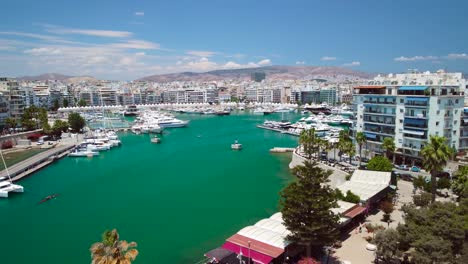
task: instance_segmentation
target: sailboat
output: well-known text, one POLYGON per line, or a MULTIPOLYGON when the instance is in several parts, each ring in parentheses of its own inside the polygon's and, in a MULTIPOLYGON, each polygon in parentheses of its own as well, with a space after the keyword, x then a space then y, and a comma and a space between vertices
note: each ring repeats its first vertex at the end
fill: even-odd
POLYGON ((0 148, 0 153, 7 175, 7 177, 2 177, 2 179, 0 182, 0 197, 4 198, 8 198, 9 193, 12 192, 24 192, 24 187, 13 183, 3 155, 3 152, 0 148))

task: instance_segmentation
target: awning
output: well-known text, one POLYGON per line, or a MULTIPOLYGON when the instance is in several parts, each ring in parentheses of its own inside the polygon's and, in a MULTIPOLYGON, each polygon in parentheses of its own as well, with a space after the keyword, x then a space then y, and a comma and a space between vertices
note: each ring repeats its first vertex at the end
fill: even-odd
POLYGON ((365 135, 367 138, 376 139, 377 135, 368 133, 365 133, 365 135))
POLYGON ((424 125, 426 124, 426 120, 422 119, 405 118, 404 123, 407 124, 420 125, 424 125))
POLYGON ((403 130, 404 135, 405 134, 409 134, 422 136, 424 135, 424 131, 420 131, 408 130, 403 130))
POLYGON ((355 207, 351 210, 345 214, 346 217, 353 218, 361 214, 366 211, 366 208, 365 207, 357 206, 355 207))
POLYGON ((429 87, 425 86, 402 86, 397 90, 402 91, 423 91, 427 89, 429 87))
POLYGON ((355 87, 353 88, 357 89, 383 89, 387 86, 383 86, 367 85, 364 85, 355 87))
POLYGON ((251 249, 240 246, 230 242, 227 242, 221 247, 237 254, 242 254, 242 255, 250 258, 255 262, 262 264, 269 264, 274 258, 251 249))
POLYGON ((406 97, 407 101, 425 102, 426 102, 430 99, 427 97, 408 97, 407 99, 406 97))
POLYGON ((284 253, 284 249, 278 248, 267 244, 256 240, 251 238, 246 237, 242 235, 236 234, 232 236, 225 240, 229 242, 248 248, 249 246, 249 240, 250 242, 250 249, 272 257, 275 258, 279 256, 284 253))

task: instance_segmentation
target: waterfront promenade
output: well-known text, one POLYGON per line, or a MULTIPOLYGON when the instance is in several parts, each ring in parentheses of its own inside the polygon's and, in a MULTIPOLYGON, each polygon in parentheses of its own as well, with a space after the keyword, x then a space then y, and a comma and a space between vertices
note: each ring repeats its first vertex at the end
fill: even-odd
MULTIPOLYGON (((19 180, 40 169, 50 164, 55 160, 60 158, 67 154, 69 150, 75 146, 74 144, 67 143, 65 144, 59 144, 53 148, 50 149, 13 165, 8 168, 8 171, 12 180, 14 182, 19 180)), ((8 176, 6 169, 0 172, 0 177, 8 176)))

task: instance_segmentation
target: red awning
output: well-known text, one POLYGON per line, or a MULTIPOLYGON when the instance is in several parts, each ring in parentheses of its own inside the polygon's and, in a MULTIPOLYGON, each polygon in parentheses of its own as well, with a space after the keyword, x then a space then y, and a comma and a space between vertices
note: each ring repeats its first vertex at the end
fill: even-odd
POLYGON ((250 245, 250 249, 252 249, 263 254, 276 258, 280 255, 284 253, 284 249, 279 248, 247 237, 237 234, 235 234, 232 236, 225 240, 227 241, 247 248, 249 247, 249 241, 251 242, 250 245))
POLYGON ((366 211, 366 208, 365 207, 357 206, 355 207, 349 211, 345 213, 345 215, 346 217, 353 218, 361 214, 365 211, 366 211))
POLYGON ((273 259, 273 257, 266 255, 248 248, 243 247, 230 242, 225 242, 225 244, 221 247, 237 254, 243 253, 242 254, 242 255, 252 259, 255 263, 262 264, 269 264, 273 259))
POLYGON ((369 85, 364 85, 355 87, 353 88, 357 89, 382 89, 386 87, 387 86, 383 86, 369 85))

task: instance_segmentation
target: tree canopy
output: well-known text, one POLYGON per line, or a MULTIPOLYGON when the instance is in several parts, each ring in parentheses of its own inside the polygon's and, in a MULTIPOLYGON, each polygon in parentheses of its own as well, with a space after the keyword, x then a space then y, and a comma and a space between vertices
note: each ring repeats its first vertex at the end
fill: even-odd
POLYGON ((127 243, 129 242, 119 239, 119 235, 116 229, 110 231, 106 231, 103 233, 101 242, 94 243, 90 249, 92 261, 92 264, 131 264, 136 258, 139 253, 137 249, 135 249, 138 245, 134 242, 127 243))
POLYGON ((453 179, 451 187, 453 192, 460 198, 468 198, 468 166, 461 166, 457 172, 455 174, 455 178, 453 179))
POLYGON ((393 167, 393 166, 390 160, 387 158, 383 156, 375 156, 368 162, 367 167, 369 170, 378 171, 384 171, 388 172, 392 171, 393 167))
POLYGON ((72 131, 76 133, 81 131, 83 129, 86 124, 86 123, 83 117, 78 113, 73 112, 69 114, 68 119, 68 123, 72 131))
POLYGON ((280 206, 285 226, 292 232, 287 238, 301 245, 307 246, 309 257, 311 247, 321 248, 324 245, 331 245, 338 237, 338 221, 339 217, 329 210, 337 206, 335 191, 327 185, 331 171, 326 171, 320 168, 314 163, 306 162, 302 165, 298 166, 293 169, 293 173, 297 176, 297 181, 291 183, 280 192, 280 206))
POLYGON ((39 108, 33 105, 33 106, 26 108, 23 113, 20 120, 21 124, 22 127, 27 130, 32 130, 41 128, 45 129, 48 125, 48 121, 47 110, 44 108, 39 108))

